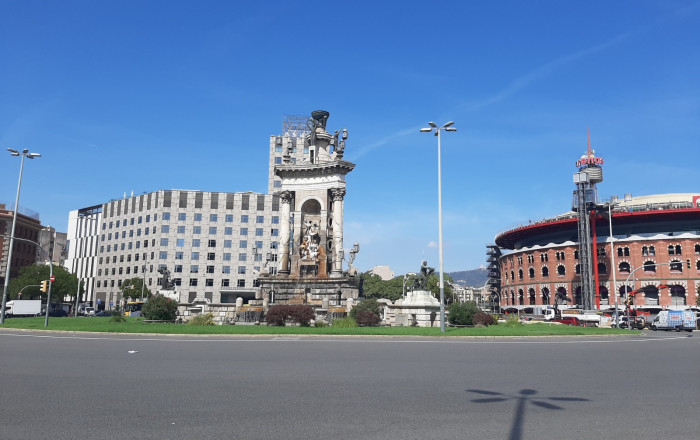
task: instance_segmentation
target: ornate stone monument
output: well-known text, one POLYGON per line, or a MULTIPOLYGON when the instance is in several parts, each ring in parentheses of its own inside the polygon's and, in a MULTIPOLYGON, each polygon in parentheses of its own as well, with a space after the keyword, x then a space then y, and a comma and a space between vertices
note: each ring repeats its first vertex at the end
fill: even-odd
POLYGON ((437 325, 439 326, 439 317, 440 303, 438 299, 434 297, 427 287, 427 279, 434 273, 435 269, 428 266, 426 261, 423 261, 420 272, 411 290, 407 292, 405 298, 398 300, 393 303, 385 302, 385 310, 384 323, 393 326, 410 326, 431 327, 435 325, 437 319, 437 325))
POLYGON ((263 275, 259 278, 262 297, 269 297, 271 303, 311 304, 320 308, 327 304, 339 306, 347 303, 347 298, 357 298, 358 294, 354 277, 343 270, 343 218, 346 189, 345 176, 355 168, 354 164, 343 160, 347 130, 337 130, 333 136, 325 130, 329 115, 328 111, 313 111, 309 123, 309 133, 306 138, 304 147, 308 149, 308 154, 302 161, 292 162, 290 151, 284 154, 282 164, 275 166, 275 174, 281 178, 280 199, 280 251, 277 274, 273 276, 263 275))

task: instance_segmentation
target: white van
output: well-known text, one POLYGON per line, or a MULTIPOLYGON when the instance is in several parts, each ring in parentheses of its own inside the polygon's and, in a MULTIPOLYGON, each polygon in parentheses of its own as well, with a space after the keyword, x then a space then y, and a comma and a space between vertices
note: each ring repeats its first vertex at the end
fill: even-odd
POLYGON ((690 332, 696 329, 696 323, 695 312, 691 310, 662 310, 652 322, 650 326, 652 330, 673 330, 678 331, 685 330, 690 332))

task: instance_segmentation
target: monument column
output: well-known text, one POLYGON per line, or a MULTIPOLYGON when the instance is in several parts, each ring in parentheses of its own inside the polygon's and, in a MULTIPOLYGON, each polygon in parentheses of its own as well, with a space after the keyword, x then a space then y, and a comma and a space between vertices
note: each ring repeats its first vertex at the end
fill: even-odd
POLYGON ((332 267, 330 275, 333 278, 342 277, 343 245, 343 219, 344 197, 347 191, 343 188, 334 188, 330 190, 333 203, 332 211, 333 245, 333 254, 332 267))
POLYGON ((291 220, 290 215, 290 207, 293 195, 291 191, 283 191, 279 193, 281 204, 280 234, 281 260, 280 258, 279 274, 290 274, 290 256, 289 254, 290 250, 289 246, 290 240, 290 224, 291 220))

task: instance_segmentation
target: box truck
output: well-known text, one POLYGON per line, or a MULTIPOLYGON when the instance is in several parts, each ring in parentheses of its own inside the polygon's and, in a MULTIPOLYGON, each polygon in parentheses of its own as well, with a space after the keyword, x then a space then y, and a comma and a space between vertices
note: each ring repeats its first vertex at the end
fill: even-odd
POLYGON ((6 303, 6 315, 17 317, 24 316, 37 316, 41 314, 41 310, 42 306, 41 300, 11 300, 6 303))

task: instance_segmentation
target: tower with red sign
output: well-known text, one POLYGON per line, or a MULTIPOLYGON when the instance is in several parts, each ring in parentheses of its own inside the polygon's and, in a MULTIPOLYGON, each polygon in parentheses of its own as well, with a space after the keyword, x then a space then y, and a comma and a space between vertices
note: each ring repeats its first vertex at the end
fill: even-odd
POLYGON ((596 184, 603 181, 602 165, 604 162, 602 158, 595 156, 595 152, 591 149, 590 134, 588 134, 588 151, 576 163, 578 170, 573 176, 576 189, 573 194, 573 204, 572 209, 578 213, 578 220, 579 265, 580 269, 582 307, 587 310, 593 309, 595 305, 595 290, 593 267, 593 256, 591 236, 591 212, 597 204, 598 198, 596 184))

